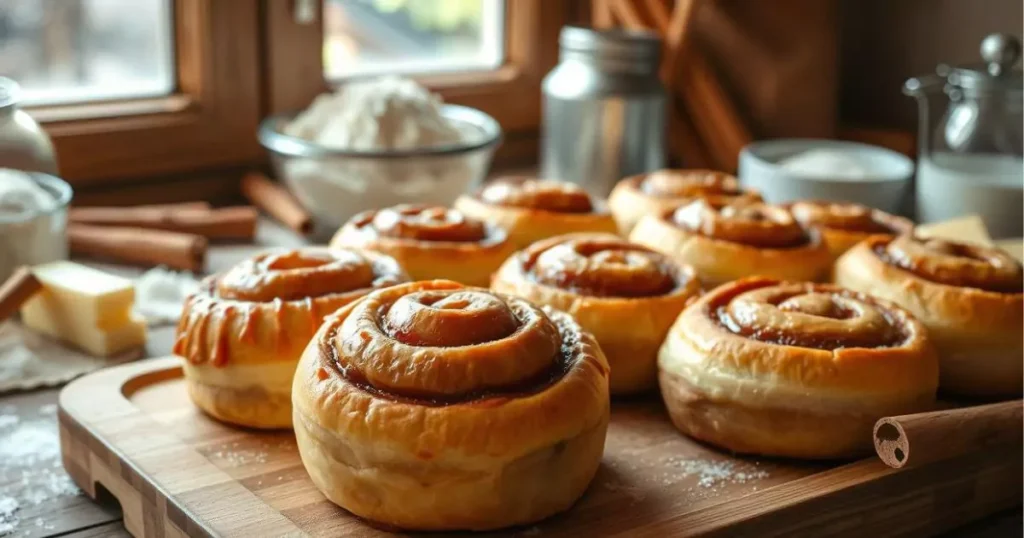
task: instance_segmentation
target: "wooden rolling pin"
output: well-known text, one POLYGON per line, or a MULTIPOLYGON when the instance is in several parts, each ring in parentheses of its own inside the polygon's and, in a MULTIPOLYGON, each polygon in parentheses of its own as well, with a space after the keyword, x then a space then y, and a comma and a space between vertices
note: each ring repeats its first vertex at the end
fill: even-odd
POLYGON ((976 452, 981 453, 990 448, 1003 445, 1024 445, 1024 431, 1022 427, 1024 399, 994 404, 951 409, 883 418, 876 423, 873 436, 876 452, 883 462, 894 468, 913 466, 976 452))

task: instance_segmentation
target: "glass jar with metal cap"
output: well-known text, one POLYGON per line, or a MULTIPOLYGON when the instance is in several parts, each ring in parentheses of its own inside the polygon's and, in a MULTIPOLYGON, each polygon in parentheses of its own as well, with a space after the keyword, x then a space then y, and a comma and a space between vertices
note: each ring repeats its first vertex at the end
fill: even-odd
POLYGON ((919 148, 916 193, 917 219, 922 222, 940 221, 968 214, 980 214, 993 237, 1020 237, 1024 229, 1024 168, 1023 99, 1021 70, 1013 68, 1021 56, 1021 43, 1017 38, 1004 34, 990 34, 981 43, 982 64, 962 66, 939 65, 935 74, 912 78, 905 83, 904 93, 916 97, 919 104, 919 148))
POLYGON ((655 33, 614 30, 602 31, 570 26, 562 29, 560 37, 560 63, 543 80, 543 118, 541 160, 541 175, 546 178, 575 182, 596 196, 606 196, 621 177, 661 169, 665 162, 666 93, 658 77, 661 41, 655 33))
POLYGON ((34 119, 18 107, 20 88, 16 82, 8 78, 0 77, 0 168, 42 172, 49 174, 57 174, 57 168, 53 146, 48 136, 34 119))

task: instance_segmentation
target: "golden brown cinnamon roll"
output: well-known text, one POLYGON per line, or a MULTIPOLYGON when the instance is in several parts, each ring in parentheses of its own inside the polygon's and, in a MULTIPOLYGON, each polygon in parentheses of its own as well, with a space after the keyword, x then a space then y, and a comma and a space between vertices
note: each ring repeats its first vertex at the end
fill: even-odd
POLYGON ((611 367, 610 387, 613 395, 640 391, 655 387, 657 352, 670 326, 689 300, 699 294, 699 285, 692 268, 681 265, 664 255, 609 234, 570 234, 537 242, 507 260, 495 276, 491 289, 523 297, 537 304, 546 305, 571 314, 587 332, 594 334, 611 367))
POLYGON ((414 280, 446 278, 470 285, 487 286, 493 273, 514 250, 505 230, 499 227, 466 215, 456 209, 422 205, 399 205, 390 208, 366 211, 355 216, 338 231, 331 242, 331 246, 363 248, 385 253, 396 258, 414 280))
POLYGON ((662 394, 674 424, 686 434, 734 452, 813 459, 852 457, 872 450, 872 426, 880 417, 925 411, 934 404, 938 375, 937 358, 924 326, 904 310, 888 302, 832 285, 782 282, 763 278, 749 278, 720 286, 687 308, 675 323, 659 353, 659 377, 662 394))
POLYGON ((595 340, 564 313, 536 307, 526 300, 446 281, 429 281, 400 285, 370 295, 330 316, 304 353, 294 380, 293 396, 296 437, 301 458, 315 485, 333 502, 363 518, 398 528, 424 530, 491 529, 533 522, 569 508, 585 490, 600 464, 609 417, 608 366, 595 340))
POLYGON ((692 265, 704 285, 711 286, 749 276, 759 275, 782 279, 814 281, 825 279, 828 275, 832 259, 818 232, 802 227, 785 208, 757 203, 725 204, 704 199, 694 201, 675 210, 656 216, 645 217, 630 235, 630 241, 648 246, 671 256, 681 263, 692 265))
POLYGON ((622 179, 615 187, 609 198, 608 205, 623 235, 628 235, 640 220, 647 215, 660 215, 696 199, 707 199, 720 204, 727 204, 739 201, 755 202, 761 200, 760 195, 754 191, 740 187, 738 180, 730 174, 711 170, 687 169, 677 170, 667 169, 622 179))
POLYGON ((240 425, 259 428, 288 428, 291 424, 291 380, 300 355, 326 315, 373 290, 409 280, 394 258, 377 253, 345 249, 307 248, 260 255, 245 261, 225 273, 207 278, 201 283, 200 290, 187 300, 177 328, 174 353, 185 358, 184 371, 190 395, 197 406, 217 419, 240 425))
POLYGON ((914 226, 911 220, 858 204, 821 201, 797 201, 788 206, 794 217, 804 226, 818 229, 834 259, 870 235, 882 235, 891 237, 912 231, 914 226))
POLYGON ((595 200, 581 188, 571 183, 516 177, 505 177, 494 181, 475 194, 462 196, 455 203, 455 207, 468 215, 494 224, 507 230, 511 241, 519 250, 538 240, 567 233, 586 232, 617 232, 614 220, 601 201, 595 200))
POLYGON ((1019 397, 1022 390, 1024 347, 1021 336, 1024 325, 1024 295, 1021 288, 1024 276, 1020 262, 998 249, 936 239, 919 239, 909 234, 896 238, 872 237, 854 247, 837 261, 834 278, 841 285, 889 300, 907 309, 927 326, 938 348, 940 360, 941 388, 955 394, 984 397, 1019 397))

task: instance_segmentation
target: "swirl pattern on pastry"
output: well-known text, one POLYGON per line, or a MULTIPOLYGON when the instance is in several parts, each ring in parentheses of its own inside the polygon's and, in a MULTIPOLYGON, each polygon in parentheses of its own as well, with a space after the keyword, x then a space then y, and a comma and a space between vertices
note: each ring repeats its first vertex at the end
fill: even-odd
POLYGON ((492 289, 521 297, 571 314, 584 329, 595 335, 611 366, 611 389, 613 394, 631 393, 653 388, 656 380, 656 360, 657 350, 671 325, 688 301, 699 293, 699 284, 692 268, 678 263, 667 256, 609 234, 569 234, 537 242, 507 260, 492 280, 492 289))
POLYGON ((333 357, 339 373, 349 381, 381 396, 396 396, 422 404, 451 404, 507 394, 536 392, 563 376, 573 362, 580 360, 581 349, 574 346, 574 337, 538 308, 524 300, 478 289, 472 290, 454 288, 418 291, 404 294, 402 289, 370 296, 356 306, 334 330, 329 329, 321 342, 322 352, 333 357), (415 353, 417 348, 428 348, 424 353, 415 353))
POLYGON ((665 294, 691 281, 694 277, 664 255, 613 236, 591 234, 574 236, 563 236, 562 240, 554 244, 544 243, 534 245, 523 252, 522 265, 527 275, 536 282, 584 295, 603 297, 647 297, 665 294))
POLYGON ((412 204, 363 212, 355 216, 337 232, 331 242, 331 246, 369 249, 387 254, 397 259, 414 280, 449 279, 472 285, 486 285, 495 269, 516 249, 503 228, 466 215, 460 210, 441 207, 412 204))
POLYGON ((277 329, 272 336, 280 346, 289 340, 286 317, 302 316, 308 319, 307 340, 318 327, 324 315, 372 290, 407 281, 408 277, 394 259, 376 253, 342 249, 329 250, 313 248, 263 254, 244 261, 221 275, 207 278, 200 284, 200 291, 187 299, 179 323, 173 352, 196 365, 208 361, 215 366, 225 366, 229 360, 232 339, 254 343, 256 329, 261 317, 272 320, 277 329), (231 332, 236 324, 241 330, 231 332))
POLYGON ((676 225, 691 232, 715 239, 762 248, 790 248, 804 246, 811 241, 810 235, 796 220, 790 212, 781 207, 758 204, 728 204, 706 200, 697 200, 679 208, 671 214, 671 221, 676 225))
POLYGON ((870 449, 870 429, 880 416, 922 411, 934 404, 938 375, 936 352, 923 325, 906 311, 892 303, 833 285, 787 282, 763 278, 748 278, 722 285, 698 300, 679 316, 660 350, 658 364, 662 393, 675 425, 687 434, 737 452, 804 458, 852 457, 870 449))
POLYGON ((760 287, 734 294, 723 294, 708 304, 709 314, 725 328, 734 334, 762 342, 780 345, 812 348, 832 351, 841 348, 857 347, 870 348, 899 346, 909 337, 904 331, 907 316, 904 312, 884 306, 869 296, 833 286, 821 284, 786 283, 772 286, 760 287))
POLYGON ((734 176, 717 171, 696 169, 692 170, 661 170, 647 174, 638 175, 621 180, 614 188, 609 198, 609 205, 622 234, 628 234, 645 215, 660 215, 696 199, 706 199, 719 204, 727 204, 741 201, 748 202, 760 201, 760 195, 753 191, 742 188, 734 176))
POLYGON ((909 232, 913 227, 913 223, 907 219, 886 213, 882 211, 857 204, 819 201, 799 201, 790 204, 790 210, 795 218, 805 226, 819 226, 827 229, 868 234, 876 234, 897 235, 909 232))
POLYGON ((932 282, 951 286, 976 288, 982 290, 1003 293, 1021 293, 1024 289, 1024 272, 1019 262, 999 249, 939 239, 922 239, 907 233, 885 244, 877 244, 875 252, 886 262, 932 282))
POLYGON ((499 234, 494 230, 488 230, 484 223, 477 220, 468 218, 458 211, 442 207, 410 204, 372 211, 368 211, 356 216, 353 220, 354 226, 368 234, 391 238, 435 242, 484 242, 499 234))
POLYGON ((491 205, 532 209, 563 213, 590 213, 595 209, 589 195, 581 188, 571 183, 555 181, 512 177, 514 178, 499 178, 480 191, 478 195, 481 200, 491 205))
POLYGON ((585 489, 599 465, 608 418, 608 366, 596 342, 566 314, 537 307, 523 299, 445 281, 407 283, 375 292, 330 316, 304 354, 294 381, 296 435, 301 457, 315 485, 332 501, 364 518, 407 529, 441 530, 497 528, 534 521, 569 507, 585 489), (516 480, 503 479, 513 472, 516 480))

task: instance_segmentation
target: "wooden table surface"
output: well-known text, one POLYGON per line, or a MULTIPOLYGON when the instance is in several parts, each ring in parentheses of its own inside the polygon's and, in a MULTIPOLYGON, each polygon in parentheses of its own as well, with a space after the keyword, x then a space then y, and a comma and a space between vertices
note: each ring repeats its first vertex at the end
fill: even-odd
MULTIPOLYGON (((16 514, 19 522, 13 531, 6 533, 0 529, 0 537, 36 538, 49 537, 86 538, 111 537, 127 537, 116 500, 110 499, 101 503, 94 502, 80 493, 66 494, 50 495, 36 504, 26 503, 16 514)), ((261 222, 255 245, 218 245, 211 248, 208 257, 208 270, 214 271, 222 270, 266 247, 298 246, 303 244, 303 240, 290 232, 269 222, 261 222)), ((21 421, 31 421, 57 429, 55 416, 53 412, 60 388, 0 394, 0 418, 13 415, 21 421)), ((62 469, 46 473, 37 472, 40 462, 19 458, 13 462, 0 460, 0 499, 6 496, 20 498, 25 491, 51 486, 57 473, 63 473, 62 469)), ((1023 536, 1021 507, 976 522, 946 535, 950 537, 974 538, 1023 536)), ((146 357, 167 356, 171 351, 174 326, 150 328, 146 357)), ((94 263, 98 267, 131 276, 142 273, 138 270, 94 263)), ((4 521, 0 510, 0 522, 4 521)))

